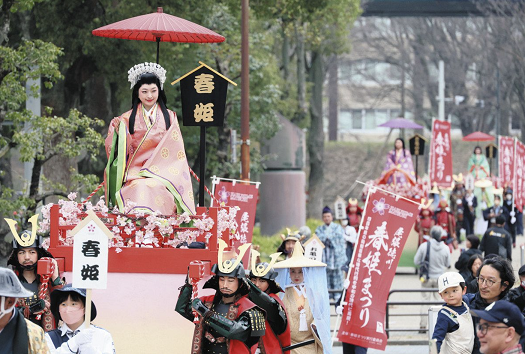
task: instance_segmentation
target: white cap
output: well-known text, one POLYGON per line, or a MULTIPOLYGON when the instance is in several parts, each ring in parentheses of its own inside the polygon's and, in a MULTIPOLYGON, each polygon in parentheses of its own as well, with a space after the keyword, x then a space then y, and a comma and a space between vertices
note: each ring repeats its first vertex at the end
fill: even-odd
POLYGON ((16 275, 11 269, 0 267, 0 296, 9 297, 22 298, 29 297, 34 294, 24 288, 16 275))
POLYGON ((446 272, 441 275, 438 279, 438 289, 439 293, 441 293, 446 289, 452 287, 459 286, 461 282, 465 283, 465 281, 463 277, 459 273, 455 272, 446 272))

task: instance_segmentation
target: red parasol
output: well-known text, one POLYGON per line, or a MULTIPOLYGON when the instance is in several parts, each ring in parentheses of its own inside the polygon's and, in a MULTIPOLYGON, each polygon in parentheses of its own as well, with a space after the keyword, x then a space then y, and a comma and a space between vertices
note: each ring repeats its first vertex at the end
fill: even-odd
POLYGON ((161 41, 166 42, 193 43, 217 43, 225 41, 224 37, 204 27, 184 19, 164 13, 162 7, 158 7, 157 12, 145 15, 138 16, 110 24, 91 31, 96 36, 134 40, 153 41, 157 41, 157 64, 159 61, 159 45, 161 41))
POLYGON ((463 141, 493 141, 495 138, 492 136, 488 134, 478 131, 467 135, 462 138, 463 141))

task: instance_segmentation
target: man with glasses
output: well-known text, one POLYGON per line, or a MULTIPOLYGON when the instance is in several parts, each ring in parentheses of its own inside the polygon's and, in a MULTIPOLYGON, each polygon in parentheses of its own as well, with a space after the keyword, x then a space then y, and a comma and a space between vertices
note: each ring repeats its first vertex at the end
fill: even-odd
POLYGON ((484 354, 522 354, 524 353, 519 342, 520 337, 525 331, 525 321, 518 307, 510 302, 503 300, 498 300, 486 307, 485 310, 471 310, 473 316, 479 317, 479 322, 477 326, 477 334, 480 344, 480 352, 484 354))

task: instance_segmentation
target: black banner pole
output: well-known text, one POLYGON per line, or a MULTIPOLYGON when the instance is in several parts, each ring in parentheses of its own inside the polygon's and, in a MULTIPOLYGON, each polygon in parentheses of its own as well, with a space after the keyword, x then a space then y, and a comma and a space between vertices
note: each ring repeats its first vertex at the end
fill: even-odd
POLYGON ((201 126, 200 129, 200 174, 199 179, 200 177, 199 192, 199 206, 202 207, 204 206, 205 178, 206 153, 206 126, 201 126))

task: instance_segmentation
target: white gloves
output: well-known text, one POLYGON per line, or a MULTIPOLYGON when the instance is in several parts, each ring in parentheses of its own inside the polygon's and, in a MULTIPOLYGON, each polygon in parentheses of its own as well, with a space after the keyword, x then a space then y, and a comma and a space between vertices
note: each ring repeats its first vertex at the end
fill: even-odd
POLYGON ((91 346, 91 342, 93 337, 94 329, 90 327, 91 328, 85 329, 83 329, 79 332, 75 336, 68 340, 67 344, 69 348, 72 352, 76 352, 80 349, 81 352, 83 352, 83 347, 87 345, 91 346))
POLYGON ((80 347, 80 354, 100 354, 101 352, 93 347, 92 344, 88 343, 89 344, 85 344, 80 347))

